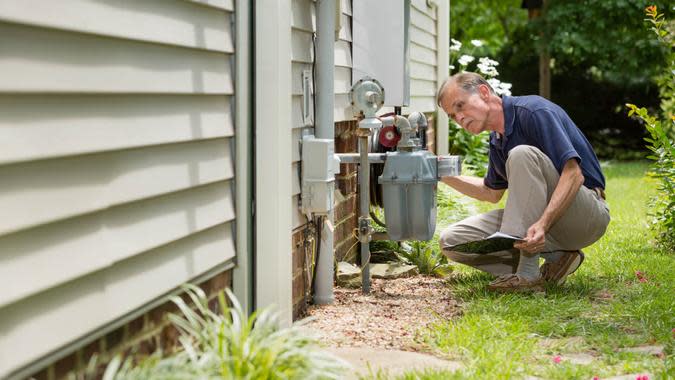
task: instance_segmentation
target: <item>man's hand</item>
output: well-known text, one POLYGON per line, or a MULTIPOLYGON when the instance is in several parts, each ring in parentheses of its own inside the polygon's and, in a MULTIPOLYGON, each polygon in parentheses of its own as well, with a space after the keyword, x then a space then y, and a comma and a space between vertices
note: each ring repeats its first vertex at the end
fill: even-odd
POLYGON ((584 181, 584 177, 578 164, 576 159, 570 159, 565 164, 557 186, 550 201, 539 220, 529 227, 524 242, 520 243, 514 244, 514 248, 520 249, 528 253, 533 254, 541 252, 545 249, 545 235, 553 225, 567 209, 574 200, 579 189, 582 185, 584 181))
POLYGON ((546 229, 544 225, 540 220, 528 228, 527 234, 525 237, 523 242, 515 243, 514 248, 522 250, 530 254, 534 254, 539 253, 543 251, 545 247, 545 239, 546 229))

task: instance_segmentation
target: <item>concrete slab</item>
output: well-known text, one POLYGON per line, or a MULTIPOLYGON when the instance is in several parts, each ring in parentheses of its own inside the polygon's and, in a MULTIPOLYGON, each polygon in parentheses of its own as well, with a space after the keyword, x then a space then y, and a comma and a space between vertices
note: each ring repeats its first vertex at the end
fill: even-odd
POLYGON ((463 367, 461 363, 452 361, 443 360, 433 356, 419 353, 396 350, 390 350, 361 347, 342 347, 340 348, 329 348, 328 351, 348 362, 353 366, 354 370, 344 378, 349 379, 358 379, 359 375, 363 376, 371 373, 375 375, 379 371, 388 376, 396 376, 412 370, 424 370, 428 369, 437 370, 446 370, 453 371, 463 367))

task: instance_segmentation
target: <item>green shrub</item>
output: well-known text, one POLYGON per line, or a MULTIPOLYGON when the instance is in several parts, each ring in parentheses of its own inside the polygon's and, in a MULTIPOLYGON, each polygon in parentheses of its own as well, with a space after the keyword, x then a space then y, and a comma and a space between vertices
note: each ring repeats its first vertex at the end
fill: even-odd
POLYGON ((473 135, 463 129, 455 123, 450 120, 449 131, 449 153, 453 155, 459 155, 463 157, 462 166, 469 171, 469 173, 480 177, 484 176, 487 169, 488 161, 488 142, 489 134, 485 133, 477 135, 473 135))
POLYGON ((650 6, 645 10, 652 29, 661 43, 670 50, 669 65, 657 79, 662 97, 662 109, 666 118, 661 120, 649 114, 646 108, 628 104, 629 116, 636 115, 644 122, 649 135, 645 140, 651 153, 648 157, 654 161, 649 175, 659 180, 658 190, 659 194, 651 202, 652 213, 655 219, 655 225, 658 230, 661 243, 668 249, 675 250, 675 117, 673 113, 673 106, 675 94, 675 59, 672 26, 665 22, 663 14, 658 13, 656 6, 650 6))
POLYGON ((317 341, 308 335, 300 322, 289 328, 280 328, 277 314, 266 308, 247 319, 233 294, 227 289, 227 294, 233 306, 228 308, 224 294, 220 294, 218 298, 221 314, 211 312, 205 293, 196 286, 186 285, 184 289, 194 305, 194 310, 179 297, 171 298, 183 315, 170 315, 170 320, 180 332, 179 340, 183 349, 174 354, 166 356, 159 352, 138 363, 117 357, 109 364, 104 375, 104 380, 162 379, 336 379, 341 377, 346 366, 342 361, 319 349, 317 341))
POLYGON ((433 247, 432 242, 416 241, 410 241, 411 249, 400 251, 396 253, 401 261, 408 264, 417 266, 420 274, 431 275, 439 277, 445 277, 451 273, 452 269, 445 256, 438 250, 433 247))

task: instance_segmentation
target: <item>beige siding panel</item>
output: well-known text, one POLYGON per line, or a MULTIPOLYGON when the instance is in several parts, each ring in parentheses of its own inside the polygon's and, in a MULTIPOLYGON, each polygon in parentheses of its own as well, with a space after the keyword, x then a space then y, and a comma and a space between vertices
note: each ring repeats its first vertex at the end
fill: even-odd
POLYGON ((71 93, 75 92, 98 93, 199 93, 232 94, 233 88, 230 55, 225 54, 83 35, 74 33, 45 30, 0 23, 0 92, 50 92, 71 93))
MULTIPOLYGON (((294 62, 292 65, 292 75, 291 79, 292 85, 292 95, 303 95, 303 86, 302 79, 303 71, 307 70, 311 72, 312 70, 312 63, 306 63, 294 62)), ((310 87, 313 79, 310 74, 310 87)))
MULTIPOLYGON (((351 106, 351 102, 349 98, 349 94, 335 94, 334 113, 334 120, 335 122, 351 120, 354 119, 353 111, 351 106)), ((302 122, 302 96, 292 96, 292 127, 293 129, 305 127, 302 122)))
POLYGON ((352 72, 351 68, 347 67, 336 67, 334 73, 334 90, 335 94, 349 94, 351 87, 352 72))
MULTIPOLYGON (((417 62, 413 61, 410 65, 410 75, 412 79, 436 80, 436 69, 435 65, 430 65, 417 62)), ((411 92, 411 95, 414 95, 414 92, 411 92)))
POLYGON ((410 47, 410 57, 411 61, 423 63, 430 65, 435 65, 436 61, 437 52, 422 45, 416 44, 418 43, 411 42, 410 47))
POLYGON ((436 7, 429 7, 427 4, 427 0, 411 0, 411 7, 425 14, 431 18, 435 20, 437 19, 436 11, 436 7))
POLYGON ((352 42, 352 20, 350 16, 343 13, 340 17, 341 23, 341 27, 339 33, 339 39, 345 41, 352 42))
POLYGON ((432 97, 436 95, 436 81, 434 80, 428 81, 430 80, 420 80, 413 79, 411 82, 411 92, 415 97, 424 96, 432 96, 432 97))
POLYGON ((334 118, 334 122, 354 120, 353 107, 352 109, 350 98, 348 94, 336 94, 335 99, 334 118))
POLYGON ((122 149, 167 143, 192 141, 231 136, 233 132, 230 97, 216 96, 120 96, 93 96, 76 95, 62 96, 26 95, 0 95, 0 139, 5 147, 0 152, 0 164, 122 149))
POLYGON ((340 40, 335 43, 334 54, 334 58, 335 66, 347 67, 351 68, 352 64, 351 43, 344 41, 340 40))
POLYGON ((292 169, 291 173, 292 177, 292 190, 291 194, 293 195, 300 194, 301 192, 300 177, 301 177, 300 168, 300 162, 293 162, 292 165, 292 169))
POLYGON ((437 35, 436 28, 436 21, 427 14, 420 11, 414 7, 411 7, 410 20, 411 24, 434 35, 437 35))
POLYGON ((175 288, 177 284, 185 282, 232 258, 235 249, 231 231, 233 225, 225 223, 171 244, 118 263, 107 269, 54 288, 2 309, 0 313, 0 355, 0 374, 6 373, 13 365, 26 363, 46 354, 55 348, 79 338, 83 333, 101 327, 103 323, 120 317, 175 288))
POLYGON ((217 139, 210 141, 168 145, 149 148, 26 163, 0 167, 0 178, 4 178, 0 186, 0 209, 13 218, 1 218, 0 223, 0 235, 121 204, 231 178, 234 174, 229 139, 217 139))
POLYGON ((293 29, 291 37, 291 58, 292 62, 309 63, 311 64, 313 62, 312 39, 312 32, 297 29, 293 29))
POLYGON ((233 0, 185 0, 187 1, 207 6, 211 7, 230 11, 234 11, 234 4, 233 0))
MULTIPOLYGON (((301 94, 292 96, 291 105, 292 112, 291 119, 291 129, 309 127, 303 123, 302 113, 303 101, 301 94)), ((312 107, 310 105, 310 116, 313 121, 314 115, 312 107)))
POLYGON ((233 197, 230 182, 219 182, 213 184, 104 210, 100 212, 29 230, 0 238, 0 244, 5 252, 0 260, 0 281, 3 291, 0 295, 0 307, 66 282, 107 267, 145 251, 150 250, 234 219, 233 197), (58 263, 70 263, 65 266, 58 263))
POLYGON ((226 52, 233 52, 232 27, 232 18, 230 13, 216 11, 187 2, 171 2, 160 0, 99 2, 87 0, 63 0, 55 1, 33 0, 0 2, 0 20, 23 24, 99 35, 226 52))
POLYGON ((311 134, 314 134, 314 131, 312 127, 305 127, 301 128, 294 128, 292 131, 292 162, 296 162, 301 160, 301 143, 303 131, 307 130, 306 131, 311 134))
POLYGON ((341 12, 347 15, 352 16, 352 0, 340 0, 340 4, 341 12))
POLYGON ((292 0, 292 27, 302 30, 310 32, 314 31, 316 27, 316 20, 315 5, 313 1, 307 0, 292 0))
POLYGON ((436 50, 436 45, 437 43, 435 35, 430 33, 427 31, 419 28, 411 24, 409 31, 410 31, 410 37, 411 41, 427 47, 433 50, 436 50))
POLYGON ((436 110, 435 100, 435 96, 420 97, 414 96, 416 97, 411 97, 411 103, 409 107, 404 107, 402 111, 403 114, 408 114, 413 111, 426 112, 435 112, 436 110))

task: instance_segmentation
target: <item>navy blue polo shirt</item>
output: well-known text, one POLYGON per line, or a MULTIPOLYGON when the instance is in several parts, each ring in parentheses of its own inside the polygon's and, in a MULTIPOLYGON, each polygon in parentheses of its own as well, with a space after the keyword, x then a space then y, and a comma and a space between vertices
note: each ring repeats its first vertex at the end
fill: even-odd
POLYGON ((486 186, 493 189, 506 189, 508 185, 506 174, 506 160, 511 149, 519 145, 530 145, 538 148, 550 158, 559 174, 569 159, 577 159, 585 179, 584 186, 591 188, 605 188, 605 179, 598 160, 590 144, 583 134, 562 108, 546 99, 539 96, 528 96, 516 97, 504 96, 502 100, 505 132, 503 137, 496 132, 490 133, 489 161, 488 170, 484 180, 486 186))

